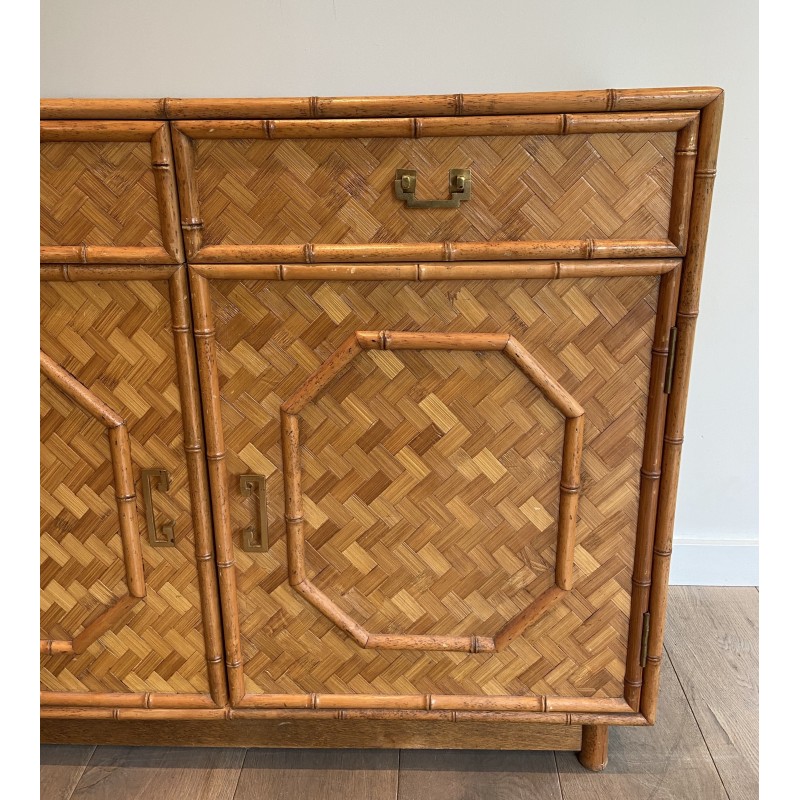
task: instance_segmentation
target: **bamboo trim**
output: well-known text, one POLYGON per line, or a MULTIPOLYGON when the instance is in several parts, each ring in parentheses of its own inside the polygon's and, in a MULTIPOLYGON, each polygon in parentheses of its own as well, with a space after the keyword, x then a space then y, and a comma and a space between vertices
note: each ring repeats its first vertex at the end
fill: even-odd
POLYGON ((407 280, 412 281, 510 279, 550 279, 592 277, 622 277, 638 275, 660 275, 673 270, 681 264, 681 259, 574 261, 495 261, 459 263, 393 263, 317 264, 189 264, 189 270, 207 279, 292 281, 297 280, 407 280))
POLYGON ((578 495, 580 488, 580 471, 584 432, 584 415, 577 417, 568 417, 565 422, 565 428, 562 452, 562 466, 560 486, 559 515, 555 572, 556 586, 565 591, 571 590, 573 586, 573 573, 578 505, 578 495))
POLYGON ((45 655, 73 655, 74 653, 72 641, 64 640, 40 639, 40 654, 45 655))
POLYGON ((213 310, 211 305, 208 281, 195 273, 190 273, 193 322, 202 407, 215 546, 216 561, 230 702, 235 706, 245 694, 235 570, 235 557, 228 504, 227 482, 227 469, 224 462, 224 446, 213 323, 213 310))
POLYGON ((125 425, 124 419, 62 367, 46 354, 40 350, 40 367, 45 376, 55 384, 59 390, 65 394, 81 408, 108 428, 125 425))
POLYGON ((697 150, 697 139, 699 124, 699 115, 689 124, 678 132, 676 139, 675 158, 670 215, 668 230, 668 238, 684 253, 686 248, 693 187, 693 180, 697 150))
POLYGON ((493 637, 436 635, 388 634, 370 633, 364 647, 368 649, 446 651, 475 653, 482 652, 496 652, 495 643, 493 637))
POLYGON ((152 161, 162 239, 165 249, 176 263, 184 261, 184 254, 177 190, 175 179, 174 164, 168 124, 164 122, 154 134, 150 140, 152 161))
POLYGON ((664 391, 670 329, 676 314, 680 269, 661 276, 651 360, 650 378, 640 481, 640 493, 637 517, 637 528, 632 579, 631 604, 625 678, 625 697, 632 708, 638 709, 642 682, 641 650, 643 614, 648 610, 650 590, 654 532, 661 475, 662 447, 668 394, 664 391))
POLYGON ((509 621, 494 637, 496 651, 500 652, 512 641, 523 633, 553 605, 560 600, 566 591, 558 586, 552 586, 541 595, 529 606, 509 621))
MULTIPOLYGON (((191 257, 194 264, 265 263, 305 264, 328 262, 424 262, 522 260, 589 259, 671 258, 682 255, 680 249, 669 240, 563 240, 503 242, 454 242, 371 244, 314 244, 264 245, 215 245, 202 247, 191 257)), ((59 263, 69 258, 52 258, 59 263)))
POLYGON ((179 121, 172 123, 175 130, 191 139, 258 139, 371 138, 381 137, 400 138, 517 135, 561 135, 618 132, 646 132, 677 131, 689 124, 697 115, 696 111, 677 112, 652 111, 616 113, 516 115, 508 116, 370 118, 314 120, 310 119, 196 120, 179 121))
POLYGON ((128 591, 133 597, 142 598, 146 593, 141 546, 141 538, 139 534, 136 507, 136 494, 131 460, 130 443, 127 426, 125 424, 108 429, 108 434, 118 510, 118 515, 128 591))
POLYGON ((583 408, 560 385, 522 346, 514 337, 509 337, 508 341, 503 350, 504 355, 522 371, 537 387, 548 400, 553 405, 566 417, 571 418, 581 417, 584 413, 583 408))
POLYGON ((211 696, 203 693, 128 692, 62 692, 42 691, 40 695, 40 705, 51 707, 105 707, 128 708, 170 708, 174 709, 185 708, 213 708, 215 704, 211 696))
POLYGON ((340 118, 415 116, 516 114, 542 113, 696 109, 706 106, 722 93, 717 87, 666 87, 642 89, 602 89, 582 91, 519 93, 486 93, 401 96, 263 98, 181 98, 119 99, 49 98, 40 100, 40 114, 43 119, 154 119, 257 118, 272 117, 278 119, 305 118, 340 118))
POLYGON ((207 670, 211 697, 216 705, 223 706, 228 696, 223 659, 223 638, 218 597, 219 593, 213 557, 214 550, 207 470, 204 454, 205 446, 200 405, 200 393, 196 370, 196 358, 191 330, 191 315, 188 282, 186 268, 182 266, 170 277, 169 288, 175 355, 183 424, 183 441, 191 506, 195 548, 195 557, 198 579, 207 670))
POLYGON ((106 120, 92 121, 48 121, 42 120, 40 124, 40 142, 60 142, 69 141, 78 142, 111 141, 127 142, 138 141, 149 141, 163 125, 157 122, 133 121, 110 121, 106 120))
POLYGON ((353 334, 346 339, 295 392, 292 396, 281 405, 281 411, 290 415, 297 414, 323 390, 345 367, 362 349, 355 333, 353 334))
POLYGON ((307 580, 304 580, 292 588, 339 628, 353 638, 361 646, 365 648, 368 644, 369 636, 368 632, 314 585, 307 580))
POLYGON ((173 150, 175 154, 175 164, 179 202, 181 211, 180 222, 184 245, 187 258, 193 258, 202 245, 202 233, 203 223, 200 216, 199 197, 196 182, 194 145, 191 139, 181 133, 175 125, 171 125, 171 131, 173 150))
POLYGON ((83 245, 62 245, 57 246, 40 246, 40 262, 46 264, 76 263, 81 264, 175 264, 174 258, 162 247, 126 247, 83 245))
POLYGON ((688 241, 681 282, 677 319, 678 333, 671 394, 667 407, 664 437, 664 473, 661 484, 654 537, 653 580, 650 604, 651 621, 650 636, 643 675, 640 710, 651 725, 655 722, 661 666, 669 573, 680 462, 694 338, 699 307, 699 298, 722 119, 724 98, 721 94, 702 111, 700 123, 692 205, 688 231, 688 241))
POLYGON ((139 265, 122 266, 112 265, 82 265, 66 263, 62 264, 40 264, 40 280, 44 282, 115 281, 143 280, 148 281, 169 279, 179 269, 178 265, 165 265, 161 266, 139 265))
POLYGON ((83 653, 93 642, 123 619, 128 613, 142 598, 126 595, 118 600, 87 624, 81 632, 75 636, 72 642, 72 649, 75 655, 83 653))

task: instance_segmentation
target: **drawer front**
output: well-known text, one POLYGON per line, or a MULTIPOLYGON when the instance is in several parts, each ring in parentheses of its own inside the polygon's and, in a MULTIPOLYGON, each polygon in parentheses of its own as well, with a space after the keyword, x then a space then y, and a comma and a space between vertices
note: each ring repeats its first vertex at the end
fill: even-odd
POLYGON ((182 246, 170 141, 167 124, 156 122, 48 122, 41 122, 40 197, 40 237, 42 261, 48 263, 178 263, 182 258, 182 246))
POLYGON ((689 189, 682 178, 676 182, 676 160, 684 159, 686 133, 675 126, 696 126, 694 114, 653 116, 646 126, 619 118, 599 132, 577 132, 591 127, 588 122, 573 133, 538 133, 548 127, 537 118, 518 118, 511 123, 498 120, 417 121, 404 136, 402 120, 350 121, 344 130, 331 122, 276 121, 271 126, 250 122, 176 123, 185 225, 191 233, 190 257, 197 261, 320 261, 366 258, 386 260, 534 257, 549 250, 555 256, 630 255, 675 255, 682 246, 678 222, 688 210, 689 189), (397 170, 414 170, 416 183, 407 195, 417 201, 460 199, 464 192, 450 192, 450 170, 469 170, 469 194, 455 207, 411 207, 397 195, 397 170), (487 135, 469 135, 474 129, 487 135))
MULTIPOLYGON (((562 710, 584 710, 586 697, 605 709, 622 708, 630 641, 632 573, 638 543, 652 536, 651 521, 638 522, 640 473, 663 424, 663 370, 650 391, 651 351, 674 317, 676 272, 611 278, 393 281, 351 280, 354 267, 342 268, 341 280, 227 280, 224 266, 195 269, 198 342, 214 327, 217 347, 200 358, 205 377, 213 490, 225 535, 233 538, 239 617, 226 622, 241 629, 243 673, 241 705, 347 706, 353 702, 381 707, 429 708, 428 694, 444 709, 452 696, 563 699, 562 710), (581 415, 584 445, 569 439, 570 417, 581 415), (243 474, 264 479, 256 492, 244 485, 243 474), (218 364, 219 403, 212 396, 214 361, 218 364), (264 552, 244 551, 256 531, 264 552)), ((252 267, 250 276, 267 276, 267 269, 252 267)))
POLYGON ((201 706, 224 701, 220 632, 205 481, 199 420, 188 389, 197 379, 177 372, 188 368, 193 350, 188 330, 174 334, 171 326, 185 324, 185 276, 177 273, 168 281, 86 280, 85 274, 73 282, 42 282, 41 487, 42 684, 44 705, 201 706), (168 486, 155 474, 142 473, 153 468, 168 471, 168 486))

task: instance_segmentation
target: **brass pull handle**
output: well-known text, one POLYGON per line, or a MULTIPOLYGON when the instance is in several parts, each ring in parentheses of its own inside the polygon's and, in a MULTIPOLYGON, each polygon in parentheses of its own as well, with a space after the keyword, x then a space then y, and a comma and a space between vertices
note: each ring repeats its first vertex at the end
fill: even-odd
POLYGON ((255 491, 257 495, 257 527, 252 525, 242 530, 242 550, 250 552, 266 552, 269 546, 268 537, 266 496, 266 481, 264 475, 244 474, 240 476, 240 491, 244 497, 250 497, 255 491))
POLYGON ((448 200, 420 200, 415 197, 416 185, 416 170, 398 169, 395 176, 394 185, 396 199, 404 200, 407 208, 458 208, 461 202, 465 202, 471 198, 471 171, 467 169, 450 169, 449 174, 449 180, 448 184, 450 195, 448 200))
POLYGON ((142 483, 147 530, 150 544, 155 547, 175 547, 174 535, 175 519, 169 519, 161 527, 161 533, 160 538, 157 532, 152 499, 151 479, 158 478, 156 489, 165 492, 169 490, 171 477, 166 469, 142 469, 142 483))

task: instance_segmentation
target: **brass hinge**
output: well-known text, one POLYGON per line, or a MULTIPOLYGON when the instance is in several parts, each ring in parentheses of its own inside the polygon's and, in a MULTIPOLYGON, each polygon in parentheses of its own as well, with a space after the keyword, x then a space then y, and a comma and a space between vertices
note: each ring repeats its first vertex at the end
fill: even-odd
POLYGON ((649 641, 650 625, 650 613, 646 611, 643 615, 640 660, 640 664, 643 668, 646 664, 647 654, 649 641))
POLYGON ((669 334, 669 339, 667 360, 665 374, 664 393, 670 394, 672 387, 675 362, 678 328, 672 327, 669 334))

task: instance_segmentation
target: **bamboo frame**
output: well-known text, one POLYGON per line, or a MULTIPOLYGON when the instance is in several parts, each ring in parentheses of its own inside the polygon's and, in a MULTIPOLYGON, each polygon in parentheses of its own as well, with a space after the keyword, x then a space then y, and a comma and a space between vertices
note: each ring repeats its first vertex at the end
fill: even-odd
POLYGON ((633 572, 624 696, 631 707, 638 709, 642 678, 640 658, 642 637, 643 615, 648 609, 651 573, 653 538, 661 473, 662 446, 667 400, 665 376, 668 358, 669 333, 675 318, 681 269, 677 268, 661 276, 659 296, 652 351, 644 446, 640 474, 640 490, 633 572))
POLYGON ((163 122, 135 121, 53 121, 43 120, 40 124, 40 140, 44 142, 89 142, 108 141, 149 142, 162 240, 162 247, 121 247, 90 244, 46 246, 40 247, 40 262, 47 264, 75 263, 82 264, 110 263, 115 264, 180 264, 184 258, 177 187, 168 124, 163 122))
POLYGON ((721 90, 715 87, 679 87, 673 88, 628 89, 496 94, 455 94, 405 96, 257 98, 60 99, 42 99, 40 103, 41 119, 263 119, 310 119, 415 116, 443 116, 552 113, 574 112, 579 113, 647 110, 679 110, 703 108, 720 96, 721 90))
POLYGON ((687 237, 688 241, 680 288, 676 325, 678 330, 672 389, 667 407, 663 444, 663 474, 659 489, 658 506, 653 543, 650 635, 643 674, 640 709, 650 725, 655 722, 663 643, 669 573, 680 461, 693 346, 697 317, 699 313, 699 298, 718 151, 724 98, 721 94, 701 112, 698 146, 694 175, 694 192, 687 237))
POLYGON ((235 571, 235 561, 227 495, 225 456, 214 334, 213 317, 207 280, 195 273, 190 273, 193 325, 200 382, 212 516, 213 520, 216 561, 224 633, 225 659, 230 704, 236 706, 245 693, 235 571))
POLYGON ((507 334, 424 332, 382 330, 378 331, 354 331, 280 407, 285 496, 285 520, 287 528, 287 555, 289 582, 296 592, 363 648, 467 652, 498 652, 523 633, 555 602, 571 589, 584 422, 584 410, 514 337, 507 334), (397 351, 408 350, 499 351, 526 376, 565 418, 555 572, 555 584, 509 621, 494 637, 396 634, 371 633, 338 606, 335 600, 324 593, 306 576, 304 560, 305 546, 299 413, 362 352, 373 349, 397 351))
MULTIPOLYGON (((625 711, 556 711, 552 709, 570 698, 547 698, 548 711, 445 711, 453 721, 479 718, 497 723, 510 714, 517 721, 593 726, 625 724, 650 725, 655 721, 675 500, 691 354, 723 102, 719 88, 689 89, 621 90, 513 95, 445 95, 428 98, 304 98, 269 100, 42 101, 42 118, 201 119, 205 117, 260 120, 260 132, 271 133, 262 120, 380 117, 423 117, 479 115, 596 114, 595 124, 601 124, 600 115, 618 111, 700 110, 699 128, 695 119, 678 130, 674 187, 668 241, 625 243, 607 240, 497 244, 443 243, 408 245, 296 245, 235 248, 221 246, 207 249, 190 270, 195 300, 194 315, 206 422, 221 593, 227 637, 226 653, 233 708, 225 710, 229 718, 298 719, 298 715, 338 714, 340 719, 352 719, 357 712, 392 723, 386 714, 442 714, 442 708, 268 708, 266 704, 284 705, 288 695, 244 695, 230 527, 223 525, 227 512, 219 399, 213 348, 213 327, 207 279, 332 280, 418 280, 588 277, 592 275, 662 274, 662 297, 674 291, 680 260, 673 258, 686 252, 677 315, 678 341, 672 390, 665 409, 651 389, 647 416, 665 417, 663 437, 649 438, 645 449, 649 465, 663 446, 658 469, 642 469, 643 494, 640 506, 633 605, 650 611, 652 621, 645 668, 626 682, 625 711), (655 522, 654 540, 646 541, 650 523, 655 522)), ((158 249, 56 247, 49 255, 54 280, 103 279, 89 276, 90 266, 70 267, 62 262, 136 263, 142 271, 158 260, 158 249)), ((192 238, 199 238, 199 215, 187 219, 185 202, 183 236, 190 259, 192 238)), ((191 141, 173 128, 174 149, 191 149, 191 141)), ((664 348, 653 345, 654 374, 665 359, 664 348)), ((152 720, 150 708, 128 709, 152 720)), ((83 718, 83 708, 68 708, 76 720, 83 718)), ((187 165, 185 151, 176 166, 187 165)), ((631 640, 628 653, 639 652, 631 640)))
POLYGON ((490 259, 654 257, 682 255, 685 250, 685 231, 691 199, 691 172, 699 111, 657 111, 649 110, 606 113, 567 113, 519 116, 492 116, 329 119, 195 120, 172 122, 178 166, 178 188, 184 213, 181 225, 188 234, 187 249, 189 258, 202 263, 282 261, 300 263, 371 260, 392 261, 490 259), (194 167, 193 139, 273 139, 373 137, 377 136, 412 138, 436 136, 527 135, 535 134, 558 135, 644 131, 677 131, 675 175, 671 203, 668 240, 607 240, 484 242, 450 242, 395 244, 208 245, 203 247, 203 222, 194 167))
MULTIPOLYGON (((82 705, 123 706, 141 701, 143 708, 202 708, 211 705, 223 707, 227 701, 227 685, 223 660, 223 637, 215 565, 200 396, 193 339, 187 270, 185 266, 164 265, 155 267, 137 265, 111 266, 62 264, 41 266, 41 281, 90 281, 167 280, 183 431, 183 439, 193 526, 202 620, 210 694, 130 693, 42 693, 42 705, 82 705)), ((125 430, 124 420, 71 375, 42 353, 43 370, 86 411, 113 430, 125 430)), ((124 597, 82 630, 72 642, 42 640, 39 650, 48 654, 77 654, 123 617, 132 604, 124 597)), ((128 445, 128 459, 122 467, 114 466, 114 473, 126 488, 115 495, 134 495, 126 511, 126 523, 134 543, 132 558, 134 566, 138 563, 141 579, 133 588, 145 596, 140 540, 136 518, 135 493, 128 445)), ((123 457, 126 445, 124 439, 121 444, 123 457)))

